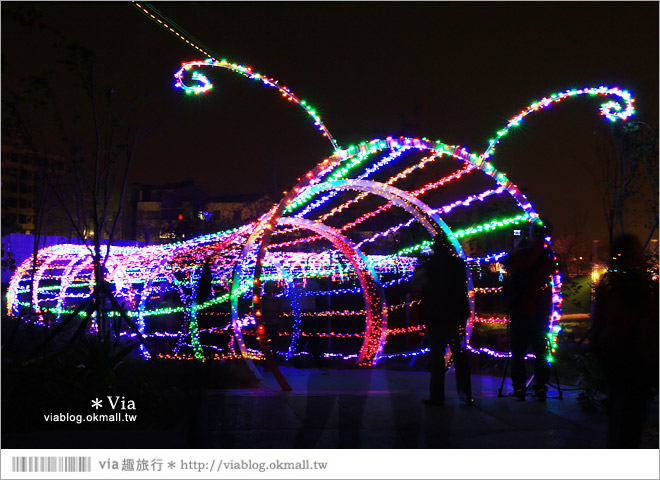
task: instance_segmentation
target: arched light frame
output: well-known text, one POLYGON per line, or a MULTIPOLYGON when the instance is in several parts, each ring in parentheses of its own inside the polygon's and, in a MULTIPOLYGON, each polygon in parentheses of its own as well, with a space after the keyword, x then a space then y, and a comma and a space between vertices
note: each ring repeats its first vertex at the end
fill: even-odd
MULTIPOLYGON (((431 207, 404 191, 393 186, 378 182, 363 180, 342 180, 331 182, 324 182, 305 189, 303 193, 310 196, 324 191, 345 190, 352 190, 377 195, 400 207, 412 215, 427 231, 432 238, 442 232, 451 243, 459 257, 465 261, 467 257, 460 243, 456 238, 452 230, 440 216, 431 207)), ((468 296, 470 308, 470 319, 474 318, 475 307, 473 279, 469 267, 466 262, 466 272, 468 296)), ((376 355, 373 360, 373 366, 377 363, 381 356, 386 342, 386 329, 383 328, 376 355)), ((472 322, 466 333, 468 338, 472 322)))
POLYGON ((365 303, 366 321, 364 342, 360 350, 357 365, 363 366, 376 364, 382 353, 387 327, 387 303, 381 282, 377 273, 360 250, 355 244, 336 229, 321 223, 302 218, 288 217, 281 217, 278 225, 287 225, 314 231, 328 240, 348 259, 357 275, 362 289, 365 303))
POLYGON ((314 108, 313 108, 304 100, 299 98, 286 86, 280 85, 279 81, 259 73, 253 71, 252 67, 229 62, 230 61, 224 59, 219 61, 211 58, 204 61, 193 61, 183 63, 181 69, 174 74, 176 80, 175 87, 180 88, 185 92, 195 94, 205 93, 211 90, 213 86, 206 76, 192 68, 213 67, 217 67, 226 69, 250 79, 259 81, 265 86, 276 89, 282 96, 288 100, 293 102, 301 107, 313 121, 314 125, 322 134, 331 143, 333 150, 338 150, 339 146, 327 128, 314 108), (196 84, 188 85, 186 78, 186 73, 190 74, 191 80, 196 84))
MULTIPOLYGON (((568 91, 558 94, 553 94, 532 104, 508 122, 505 128, 497 132, 496 138, 490 142, 488 148, 480 156, 469 155, 473 164, 481 166, 484 172, 498 179, 498 183, 506 184, 508 180, 504 175, 497 172, 487 160, 494 153, 496 144, 508 133, 510 129, 520 124, 521 120, 529 114, 542 109, 566 99, 580 95, 603 96, 615 96, 623 100, 624 105, 616 101, 610 101, 601 105, 601 114, 613 122, 619 119, 625 120, 631 116, 634 112, 633 104, 634 100, 628 92, 615 88, 599 87, 568 91)), ((11 281, 7 307, 10 312, 18 313, 17 293, 19 284, 30 269, 29 261, 25 261, 19 268, 11 281)), ((335 152, 334 158, 340 160, 351 155, 351 151, 365 151, 369 146, 365 144, 335 152)), ((40 254, 39 263, 48 263, 53 261, 59 254, 53 251, 47 251, 40 254)), ((530 220, 534 221, 537 216, 529 203, 521 203, 527 199, 520 195, 520 204, 524 210, 530 213, 530 220)), ((44 273, 39 264, 36 277, 28 279, 36 285, 35 292, 41 291, 39 285, 44 273)), ((459 147, 451 147, 439 142, 435 142, 436 147, 446 148, 453 153, 459 152, 459 157, 466 150, 459 147)), ((406 139, 404 143, 417 147, 422 144, 430 142, 425 139, 406 139)), ((236 67, 235 71, 249 77, 250 72, 246 69, 242 72, 236 67)), ((515 196, 515 188, 506 187, 508 191, 515 196)), ((553 320, 559 320, 558 316, 553 312, 553 320)), ((271 88, 275 86, 278 82, 272 82, 271 88)), ((197 80, 205 83, 199 76, 197 80)), ((281 92, 285 97, 290 98, 285 93, 281 92)), ((561 284, 559 279, 555 285, 561 284)), ((558 296, 554 295, 553 301, 558 296)), ((318 178, 314 181, 322 181, 318 178)))

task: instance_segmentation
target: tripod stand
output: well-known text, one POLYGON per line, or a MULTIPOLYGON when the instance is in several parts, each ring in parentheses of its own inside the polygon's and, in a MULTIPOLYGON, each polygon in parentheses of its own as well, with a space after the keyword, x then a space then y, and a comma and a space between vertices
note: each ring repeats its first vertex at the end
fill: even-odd
MULTIPOLYGON (((558 397, 546 397, 549 398, 554 398, 563 399, 563 394, 560 383, 557 368, 555 363, 552 363, 552 366, 556 382, 556 386, 546 381, 546 384, 554 388, 558 391, 558 397)), ((504 397, 503 392, 504 384, 507 372, 507 368, 509 364, 511 358, 510 356, 506 358, 502 376, 500 388, 498 390, 498 397, 504 397)), ((534 373, 528 380, 525 385, 525 392, 529 388, 534 378, 534 373)), ((507 326, 507 333, 509 338, 511 338, 510 329, 510 322, 507 326)))
MULTIPOLYGON (((554 398, 563 399, 563 393, 561 387, 557 370, 556 364, 552 364, 556 382, 556 386, 548 382, 546 384, 554 388, 558 391, 558 397, 552 397, 548 396, 547 398, 554 398)), ((505 363, 502 375, 501 384, 498 390, 498 397, 503 397, 503 389, 510 357, 507 357, 505 363)), ((534 378, 533 373, 525 385, 525 390, 527 390, 531 384, 534 378)))

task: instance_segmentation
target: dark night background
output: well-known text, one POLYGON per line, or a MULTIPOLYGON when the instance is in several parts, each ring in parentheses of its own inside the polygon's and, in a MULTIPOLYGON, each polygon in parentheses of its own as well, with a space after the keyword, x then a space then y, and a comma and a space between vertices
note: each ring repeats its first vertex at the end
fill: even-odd
MULTIPOLYGON (((341 147, 386 136, 419 136, 464 146, 471 152, 482 153, 491 137, 524 107, 544 96, 570 88, 616 86, 629 90, 636 99, 636 119, 658 128, 658 2, 240 2, 160 2, 153 5, 223 59, 252 66, 255 71, 276 79, 314 106, 341 147)), ((210 194, 231 194, 287 190, 300 176, 331 153, 331 147, 300 108, 283 100, 276 92, 223 69, 204 69, 216 87, 208 96, 191 97, 173 88, 173 75, 184 61, 204 60, 202 55, 141 13, 130 2, 2 2, 2 95, 18 87, 26 77, 51 72, 63 103, 76 101, 75 87, 58 66, 66 42, 75 42, 92 50, 98 58, 99 78, 121 91, 148 94, 136 115, 147 135, 138 148, 131 181, 156 184, 192 178, 210 194)), ((606 121, 597 111, 603 99, 578 97, 527 117, 520 129, 505 138, 491 162, 527 193, 537 210, 555 223, 555 235, 572 234, 584 218, 583 239, 607 239, 598 186, 591 172, 601 138, 592 132, 606 121)), ((47 124, 41 133, 48 136, 47 124)))

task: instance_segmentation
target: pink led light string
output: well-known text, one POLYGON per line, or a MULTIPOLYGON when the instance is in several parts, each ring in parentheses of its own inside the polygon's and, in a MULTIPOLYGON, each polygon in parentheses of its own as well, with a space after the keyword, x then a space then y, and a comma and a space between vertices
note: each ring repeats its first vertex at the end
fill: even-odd
MULTIPOLYGON (((183 245, 173 250, 175 251, 165 256, 170 257, 166 263, 170 264, 174 263, 183 264, 187 264, 187 258, 195 258, 199 259, 206 255, 205 253, 200 254, 199 252, 191 257, 187 252, 191 248, 186 245, 183 245)), ((404 174, 409 173, 410 169, 404 173, 404 174)), ((185 300, 183 303, 186 304, 185 300)), ((181 345, 183 343, 179 342, 181 345)))
POLYGON ((618 101, 610 101, 601 105, 600 114, 604 116, 611 121, 622 120, 626 120, 634 114, 634 100, 628 91, 622 90, 617 87, 612 88, 601 86, 596 88, 586 87, 578 90, 570 89, 563 92, 545 97, 533 103, 521 111, 520 113, 509 120, 504 128, 498 131, 495 137, 489 141, 488 147, 479 157, 482 161, 491 157, 496 149, 496 145, 500 143, 501 138, 505 136, 512 128, 519 126, 521 121, 528 115, 532 113, 543 109, 569 98, 582 95, 589 95, 612 96, 620 98, 624 102, 625 108, 618 101))
MULTIPOLYGON (((506 177, 505 175, 499 172, 490 164, 469 153, 463 148, 449 146, 440 142, 432 143, 426 140, 405 138, 395 139, 389 136, 386 141, 374 140, 367 145, 361 145, 360 153, 372 153, 380 148, 397 148, 402 145, 408 148, 414 147, 421 150, 426 149, 433 150, 435 147, 437 153, 431 157, 426 157, 416 164, 395 175, 388 180, 387 184, 391 184, 400 179, 405 178, 413 171, 424 166, 429 161, 433 161, 436 157, 448 153, 455 158, 469 162, 468 171, 472 168, 476 167, 495 179, 500 186, 506 188, 516 201, 530 216, 532 220, 538 216, 533 210, 530 203, 506 177)), ((343 232, 390 208, 386 206, 376 211, 371 215, 367 214, 362 218, 341 228, 343 232)), ((446 180, 442 179, 436 182, 427 185, 411 193, 418 196, 443 184, 446 180)), ((352 203, 364 197, 362 194, 355 199, 337 207, 327 214, 318 219, 322 221, 342 210, 352 203)), ((293 242, 314 241, 315 237, 309 237, 293 242)), ((281 247, 296 244, 286 242, 277 245, 281 247)))
POLYGON ((204 93, 211 89, 212 85, 205 76, 196 71, 192 71, 192 67, 217 67, 224 68, 243 76, 253 80, 258 80, 268 87, 275 88, 284 98, 297 104, 313 119, 315 127, 329 140, 332 146, 333 150, 337 150, 339 147, 320 117, 313 108, 310 107, 305 100, 300 99, 286 86, 280 85, 278 81, 274 79, 253 71, 252 67, 229 62, 226 60, 219 61, 211 59, 204 61, 194 61, 182 63, 182 68, 174 74, 176 81, 175 86, 182 89, 187 92, 191 92, 195 94, 204 93), (192 86, 187 85, 185 75, 187 73, 191 73, 191 78, 194 82, 198 82, 198 85, 192 86))
MULTIPOLYGON (((626 100, 629 100, 629 93, 618 91, 601 87, 598 89, 587 89, 576 91, 567 91, 563 94, 553 95, 548 99, 543 99, 538 103, 544 108, 554 102, 559 101, 570 96, 586 93, 595 94, 618 94, 626 100)), ((608 118, 613 120, 620 116, 625 119, 627 115, 621 116, 622 106, 616 102, 607 102, 601 109, 602 114, 608 118)), ((153 15, 150 16, 153 18, 192 46, 208 55, 203 49, 193 43, 157 18, 153 15)), ((496 140, 489 146, 490 152, 486 150, 479 160, 479 164, 483 163, 483 160, 489 157, 491 152, 494 150, 494 146, 506 132, 500 131, 496 140)), ((523 112, 523 114, 515 117, 505 130, 518 123, 527 112, 523 112)), ((202 77, 198 76, 197 79, 201 84, 200 91, 210 86, 202 77)), ((623 113, 631 114, 633 109, 630 101, 623 113)), ((527 203, 522 203, 523 208, 530 214, 531 204, 527 203)), ((486 171, 496 175, 492 170, 492 166, 485 164, 486 171)), ((535 111, 539 106, 534 104, 530 108, 535 111)), ((506 181, 505 177, 497 175, 499 180, 506 181)), ((247 71, 240 72, 244 74, 251 73, 248 69, 247 71)), ((141 5, 135 4, 140 8, 147 12, 141 5)), ((534 215, 530 215, 529 219, 534 220, 534 215)))
MULTIPOLYGON (((420 196, 453 180, 459 178, 476 167, 469 165, 451 174, 415 191, 409 192, 411 196, 416 197, 420 196)), ((346 224, 339 229, 344 233, 367 220, 376 216, 390 209, 393 205, 388 203, 370 212, 365 213, 359 218, 352 222, 346 224)), ((334 208, 328 213, 319 217, 317 221, 323 221, 340 212, 368 196, 368 194, 362 193, 354 198, 334 208)), ((319 237, 312 236, 301 239, 286 242, 274 243, 272 248, 279 247, 289 246, 312 241, 319 240, 319 237)), ((396 175, 383 185, 392 185, 398 180, 406 177, 410 172, 414 171, 414 166, 396 175)), ((427 159, 423 159, 422 162, 430 161, 427 159)), ((419 163, 415 167, 419 168, 419 163)))
MULTIPOLYGON (((515 188, 503 175, 498 172, 490 165, 486 173, 495 178, 497 182, 501 184, 504 183, 504 186, 512 190, 514 195, 519 195, 519 192, 515 188)), ((531 209, 531 204, 528 203, 524 197, 521 199, 526 202, 521 206, 528 211, 532 210, 531 209)), ((423 187, 414 192, 419 194, 423 193, 429 189, 424 187, 423 187)), ((469 203, 477 198, 471 198, 469 203)), ((311 190, 309 188, 305 191, 309 192, 311 190)), ((322 183, 318 183, 317 186, 322 185, 322 183)), ((463 150, 461 153, 466 154, 463 150)), ((501 188, 498 193, 502 192, 501 188)), ((342 229, 346 227, 346 224, 342 229)))
MULTIPOLYGON (((144 331, 146 301, 150 296, 157 278, 165 278, 171 285, 176 283, 171 273, 174 268, 187 274, 188 285, 175 284, 183 304, 195 314, 197 306, 189 300, 194 296, 199 271, 194 263, 210 256, 219 257, 229 244, 234 245, 233 255, 224 256, 222 265, 214 269, 214 274, 227 278, 237 262, 249 260, 238 251, 257 230, 253 245, 259 249, 254 271, 255 307, 259 305, 258 272, 260 268, 259 257, 264 258, 266 247, 257 241, 261 235, 268 237, 282 216, 282 210, 295 201, 298 195, 314 191, 308 187, 321 185, 329 176, 352 161, 357 165, 372 153, 390 148, 390 158, 382 158, 366 168, 356 180, 362 180, 399 157, 405 149, 429 150, 433 153, 414 166, 397 173, 371 193, 382 195, 390 185, 426 163, 447 154, 465 163, 464 172, 456 177, 477 169, 494 179, 498 187, 434 209, 430 207, 430 212, 448 214, 458 206, 468 206, 491 195, 508 192, 532 222, 538 217, 531 204, 507 178, 486 161, 494 152, 499 141, 528 114, 577 95, 617 96, 625 101, 625 106, 613 101, 603 104, 600 113, 610 120, 626 119, 633 114, 633 100, 628 93, 615 88, 600 87, 596 89, 570 90, 535 102, 509 121, 480 156, 470 154, 464 149, 422 139, 397 139, 377 140, 341 151, 318 118, 317 127, 328 137, 336 151, 333 157, 308 173, 305 181, 298 184, 281 202, 279 212, 275 209, 262 217, 262 222, 247 226, 228 243, 212 236, 205 236, 185 244, 132 251, 112 250, 108 262, 108 276, 115 284, 118 294, 132 305, 144 331), (139 293, 131 287, 131 282, 143 280, 143 288, 139 293), (146 280, 144 271, 150 272, 146 280)), ((65 308, 67 299, 74 301, 84 295, 78 283, 90 278, 89 253, 82 248, 46 249, 39 253, 37 269, 34 278, 30 277, 31 263, 27 261, 20 265, 11 281, 7 299, 8 312, 19 313, 18 293, 22 286, 33 284, 31 303, 39 309, 47 310, 55 301, 55 312, 65 308), (53 293, 41 286, 47 280, 60 281, 60 290, 53 293)), ((183 86, 192 67, 213 66, 226 68, 278 90, 286 98, 297 103, 313 117, 315 113, 285 87, 280 87, 276 81, 252 72, 250 67, 212 61, 185 63, 178 78, 183 86)), ((178 333, 177 351, 184 346, 194 348, 199 331, 192 331, 195 320, 191 315, 178 333)), ((363 360, 376 358, 382 354, 383 335, 399 333, 404 330, 382 328, 381 336, 365 335, 370 338, 380 338, 377 348, 373 343, 360 354, 363 360)), ((555 307, 550 324, 560 321, 561 279, 557 273, 553 279, 553 303, 555 307)), ((323 221, 354 204, 366 195, 362 193, 317 219, 323 221)), ((380 232, 357 245, 354 250, 367 241, 384 237, 411 223, 415 218, 380 232)), ((413 199, 442 185, 439 180, 406 193, 413 199)), ((359 275, 377 265, 369 258, 354 270, 359 275)), ((471 322, 504 323, 507 319, 474 317, 471 322)), ((198 73, 192 79, 200 84, 199 93, 211 85, 198 73)), ((473 293, 499 293, 498 287, 479 287, 473 293)), ((361 221, 344 224, 337 230, 346 231, 371 217, 364 216, 361 221)), ((389 203, 367 214, 377 215, 393 204, 389 203)), ((504 356, 488 349, 481 348, 473 351, 504 356)), ((282 248, 294 243, 272 243, 271 248, 282 248)), ((334 183, 329 189, 345 188, 346 184, 334 183)), ((246 347, 244 356, 256 355, 246 347)), ((310 212, 314 208, 307 207, 299 216, 310 212)), ((235 293, 236 282, 227 286, 235 293)), ((492 261, 496 260, 500 254, 493 254, 492 261)), ((488 261, 490 255, 477 261, 488 261)), ((148 335, 170 335, 156 332, 148 335)), ((204 348, 218 348, 203 344, 204 348)), ((239 332, 242 325, 236 321, 239 332)), ((372 285, 365 290, 376 288, 372 285)))
MULTIPOLYGON (((316 183, 314 187, 307 187, 307 192, 316 193, 336 189, 352 189, 382 196, 394 204, 403 207, 425 226, 432 236, 436 235, 439 231, 436 226, 440 227, 454 244, 458 253, 465 258, 465 256, 459 243, 454 239, 450 229, 429 207, 405 192, 388 185, 384 185, 376 182, 361 180, 346 180, 342 181, 316 183), (433 223, 429 223, 428 219, 432 219, 433 223)), ((378 350, 371 347, 368 351, 371 355, 367 358, 361 353, 359 360, 361 362, 367 361, 371 364, 377 363, 379 356, 378 352, 382 352, 386 336, 382 336, 379 342, 378 350)), ((471 278, 468 269, 468 290, 472 290, 471 278)), ((470 303, 474 312, 474 295, 470 293, 470 303)), ((367 332, 374 323, 367 321, 367 332)), ((255 305, 255 318, 259 317, 255 305)), ((262 250, 265 250, 265 245, 262 240, 262 250)), ((255 285, 257 276, 255 273, 255 285)), ((372 336, 367 335, 367 339, 372 336)), ((280 222, 285 221, 281 218, 280 222)), ((280 206, 284 208, 281 202, 280 206)), ((287 220, 291 222, 292 218, 287 220)))

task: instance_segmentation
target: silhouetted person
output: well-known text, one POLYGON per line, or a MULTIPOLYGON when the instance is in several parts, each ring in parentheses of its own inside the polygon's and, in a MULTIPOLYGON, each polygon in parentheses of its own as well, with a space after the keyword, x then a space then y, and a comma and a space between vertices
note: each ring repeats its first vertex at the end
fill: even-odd
POLYGON ((551 235, 552 228, 548 221, 540 222, 530 225, 529 241, 521 244, 502 260, 507 273, 504 292, 508 306, 510 323, 511 375, 513 387, 510 397, 523 401, 526 395, 526 379, 525 356, 530 345, 535 356, 534 371, 534 394, 539 401, 546 401, 549 373, 547 341, 546 337, 552 308, 552 291, 551 280, 555 269, 554 254, 544 238, 551 235))
POLYGON ((204 263, 198 284, 196 294, 196 301, 198 305, 203 303, 211 297, 212 293, 212 282, 213 278, 211 270, 211 266, 212 260, 209 258, 207 258, 204 263))
POLYGON ((282 318, 284 311, 284 303, 282 299, 276 296, 277 290, 277 283, 269 280, 264 286, 264 294, 261 299, 262 320, 268 337, 270 341, 272 352, 276 353, 280 346, 280 339, 279 335, 282 318))
POLYGON ((322 319, 316 318, 310 318, 307 323, 308 340, 307 345, 313 368, 317 368, 324 374, 328 374, 329 372, 326 365, 324 344, 325 337, 321 336, 326 333, 325 328, 326 324, 322 319))
POLYGON ((466 268, 465 262, 457 255, 453 247, 443 235, 437 235, 434 240, 432 256, 420 266, 412 281, 414 288, 421 291, 420 319, 426 326, 427 343, 430 349, 429 369, 431 374, 429 399, 425 400, 425 404, 442 406, 445 399, 445 353, 448 345, 453 354, 458 392, 465 395, 466 404, 473 404, 469 363, 462 341, 470 311, 468 299, 466 268))
POLYGON ((608 391, 608 411, 609 415, 608 448, 639 448, 649 400, 658 386, 658 285, 646 270, 644 255, 639 239, 633 235, 623 234, 613 242, 608 272, 601 279, 596 290, 592 329, 590 340, 591 349, 601 368, 608 391))

